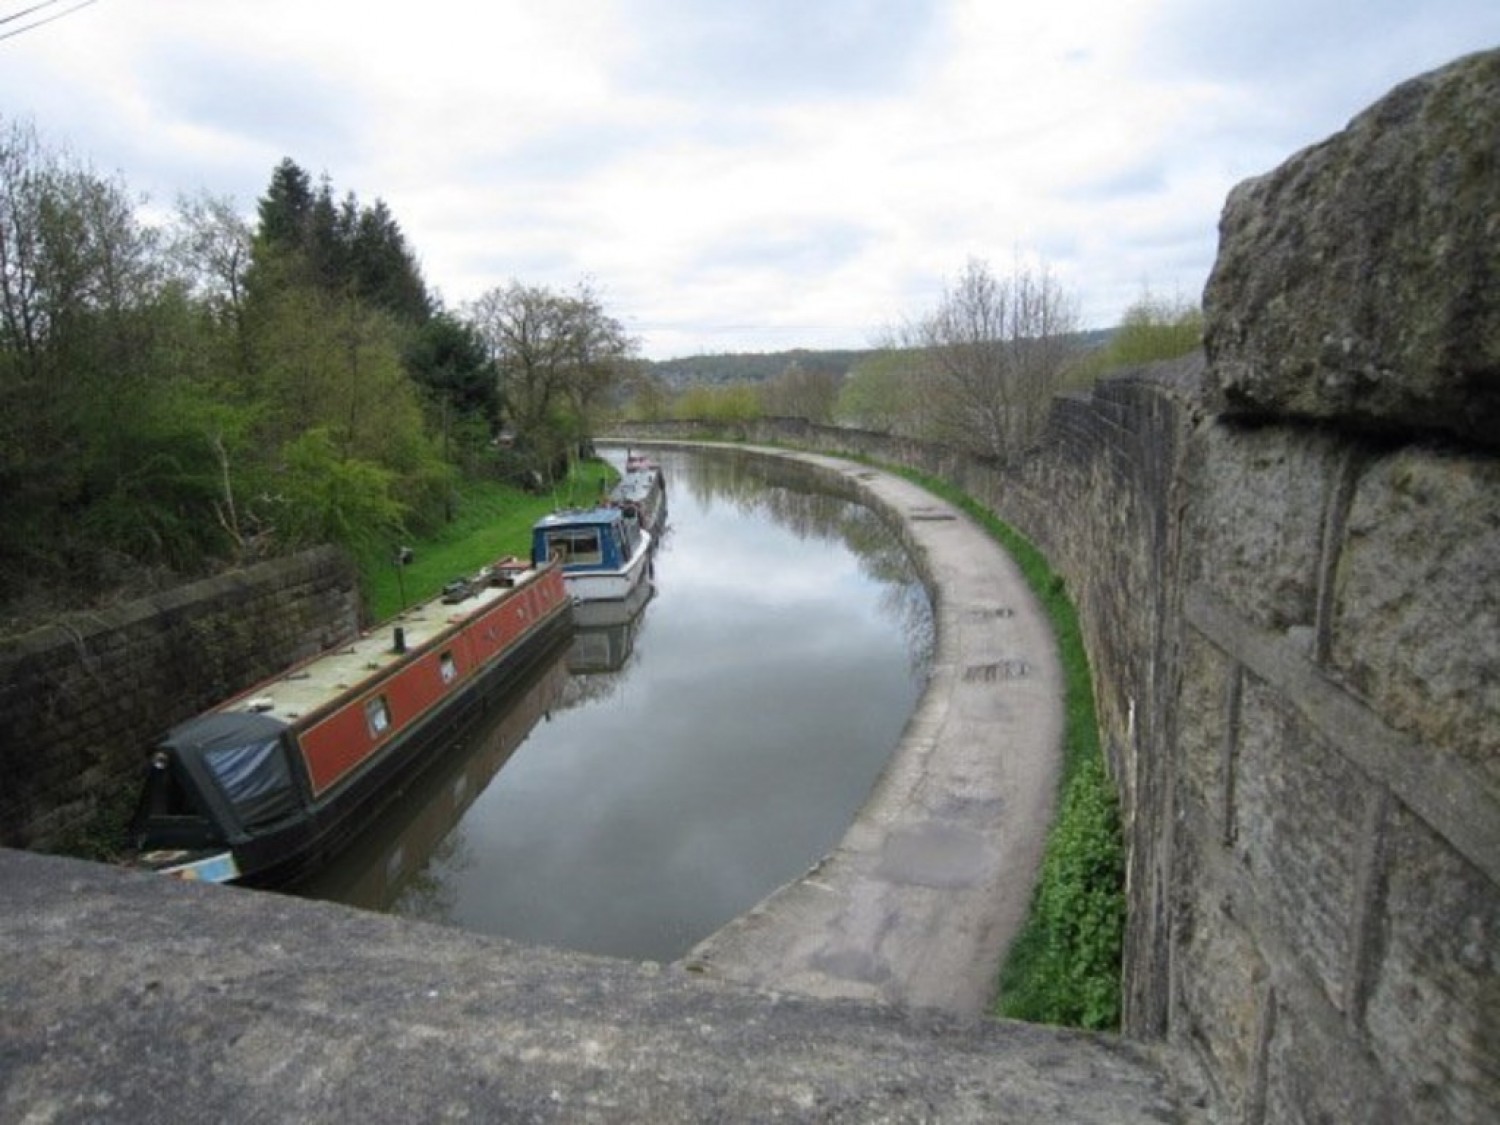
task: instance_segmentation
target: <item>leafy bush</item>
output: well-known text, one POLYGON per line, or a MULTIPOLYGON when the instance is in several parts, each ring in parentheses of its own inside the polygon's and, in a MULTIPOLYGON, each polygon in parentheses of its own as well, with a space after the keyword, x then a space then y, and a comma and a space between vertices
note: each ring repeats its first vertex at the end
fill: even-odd
POLYGON ((1120 1018, 1119 981, 1125 911, 1123 864, 1117 806, 1099 757, 1086 762, 1067 784, 1049 841, 1029 921, 1001 974, 1000 1014, 1011 1018, 1096 1029, 1116 1029, 1120 1018))
POLYGON ((1127 310, 1118 331, 1111 340, 1108 350, 1116 366, 1138 365, 1175 358, 1188 354, 1201 345, 1204 319, 1198 305, 1179 300, 1170 301, 1148 294, 1127 310))
POLYGON ((1109 372, 1177 358, 1189 354, 1202 345, 1203 315, 1199 305, 1179 299, 1169 301, 1147 292, 1127 310, 1118 329, 1113 333, 1105 346, 1090 353, 1075 366, 1069 381, 1076 384, 1090 384, 1109 372))
POLYGON ((286 471, 281 483, 284 506, 275 525, 286 544, 298 547, 326 542, 341 545, 359 558, 384 551, 401 536, 405 508, 394 496, 395 473, 367 461, 340 455, 327 428, 318 427, 307 431, 285 447, 286 471))
POLYGON ((761 414, 759 398, 755 387, 744 382, 719 386, 695 385, 685 390, 674 403, 673 415, 678 419, 702 421, 723 424, 742 423, 759 418, 761 414))

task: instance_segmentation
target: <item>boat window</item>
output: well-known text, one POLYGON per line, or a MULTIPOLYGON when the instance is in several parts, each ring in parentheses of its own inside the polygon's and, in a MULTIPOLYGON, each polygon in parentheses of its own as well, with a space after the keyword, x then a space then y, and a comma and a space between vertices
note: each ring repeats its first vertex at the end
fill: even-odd
POLYGON ((603 559, 600 537, 595 529, 564 529, 547 533, 548 553, 549 557, 558 559, 563 565, 588 564, 601 564, 603 559))
POLYGON ((391 720, 389 706, 384 696, 377 696, 365 702, 365 711, 368 727, 372 736, 378 737, 389 728, 391 720))
POLYGON ((452 684, 457 677, 458 671, 455 661, 451 652, 443 652, 440 657, 440 674, 444 684, 452 684))
POLYGON ((236 746, 221 746, 206 751, 204 759, 219 786, 232 804, 245 827, 250 828, 279 819, 296 807, 297 801, 290 770, 279 737, 236 746))

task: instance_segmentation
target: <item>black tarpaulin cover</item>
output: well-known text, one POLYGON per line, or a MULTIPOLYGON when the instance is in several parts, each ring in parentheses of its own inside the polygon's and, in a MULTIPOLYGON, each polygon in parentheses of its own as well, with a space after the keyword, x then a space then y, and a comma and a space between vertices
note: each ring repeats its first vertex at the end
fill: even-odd
POLYGON ((162 745, 183 758, 197 758, 206 768, 207 775, 213 779, 234 808, 246 829, 276 820, 295 809, 299 801, 280 737, 288 724, 264 713, 211 713, 175 728, 162 745))

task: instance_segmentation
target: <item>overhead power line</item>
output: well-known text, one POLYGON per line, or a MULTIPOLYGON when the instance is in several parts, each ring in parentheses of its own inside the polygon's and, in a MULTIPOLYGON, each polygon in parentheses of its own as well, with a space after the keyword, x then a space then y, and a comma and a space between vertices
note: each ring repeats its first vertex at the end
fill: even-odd
MULTIPOLYGON (((11 38, 53 22, 97 2, 97 0, 76 0, 72 5, 59 12, 43 16, 23 26, 0 33, 0 41, 11 38)), ((67 0, 44 0, 44 1, 5 16, 0 16, 0 26, 9 24, 65 2, 67 0)))
POLYGON ((63 0, 45 0, 43 2, 6 16, 0 16, 0 24, 6 24, 22 18, 35 12, 54 5, 63 0))

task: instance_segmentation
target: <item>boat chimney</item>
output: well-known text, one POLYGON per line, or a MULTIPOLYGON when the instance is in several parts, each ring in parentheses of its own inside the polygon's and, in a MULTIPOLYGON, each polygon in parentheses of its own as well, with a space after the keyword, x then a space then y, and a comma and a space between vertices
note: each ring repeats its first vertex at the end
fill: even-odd
POLYGON ((398 626, 394 628, 393 641, 393 652, 397 654, 404 654, 407 650, 405 634, 403 627, 398 626))

